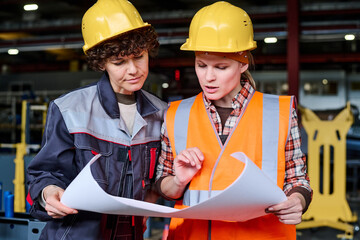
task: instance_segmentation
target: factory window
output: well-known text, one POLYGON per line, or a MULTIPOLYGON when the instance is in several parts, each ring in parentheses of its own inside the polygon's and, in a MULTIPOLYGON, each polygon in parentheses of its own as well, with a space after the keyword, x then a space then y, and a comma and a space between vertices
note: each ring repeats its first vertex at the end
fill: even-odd
POLYGON ((288 94, 288 83, 284 81, 274 81, 262 82, 258 81, 260 82, 256 82, 256 87, 259 91, 264 93, 280 95, 284 95, 288 94))
POLYGON ((304 83, 303 88, 306 95, 337 95, 338 84, 336 81, 332 81, 325 79, 323 79, 323 80, 315 82, 316 81, 309 81, 304 83))
POLYGON ((354 91, 360 91, 360 82, 351 82, 351 90, 354 91))
POLYGON ((16 82, 18 83, 14 83, 10 85, 10 91, 13 92, 19 92, 32 91, 33 87, 31 83, 21 82, 16 82))
POLYGON ((264 93, 272 94, 276 94, 277 92, 277 83, 275 82, 265 82, 264 85, 264 93))

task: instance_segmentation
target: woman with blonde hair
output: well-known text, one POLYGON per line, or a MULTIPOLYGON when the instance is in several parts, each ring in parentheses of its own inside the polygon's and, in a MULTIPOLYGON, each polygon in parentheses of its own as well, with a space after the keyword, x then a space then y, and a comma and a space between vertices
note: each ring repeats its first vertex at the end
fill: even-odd
POLYGON ((170 225, 169 239, 199 240, 206 239, 239 239, 243 240, 284 239, 296 239, 295 224, 300 223, 302 214, 307 208, 311 200, 312 192, 306 170, 305 156, 300 149, 300 135, 297 120, 295 99, 291 96, 277 96, 260 93, 255 90, 255 83, 248 69, 252 61, 250 51, 256 48, 256 43, 253 39, 253 29, 251 19, 245 11, 226 2, 218 2, 200 9, 192 19, 188 39, 181 47, 182 50, 195 52, 195 69, 202 91, 196 96, 172 103, 167 111, 162 129, 162 149, 157 170, 157 187, 163 196, 176 201, 175 207, 181 209, 201 202, 229 186, 241 173, 243 165, 236 159, 230 156, 233 152, 243 152, 282 189, 287 196, 286 201, 268 208, 266 215, 243 222, 214 221, 173 218, 170 225))

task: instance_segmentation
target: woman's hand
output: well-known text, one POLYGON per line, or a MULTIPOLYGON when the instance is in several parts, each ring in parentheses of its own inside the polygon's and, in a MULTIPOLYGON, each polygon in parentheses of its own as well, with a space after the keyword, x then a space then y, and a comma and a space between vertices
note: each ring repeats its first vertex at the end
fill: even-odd
POLYGON ((179 186, 186 186, 192 179, 197 172, 201 169, 204 158, 204 156, 200 150, 196 147, 192 148, 189 148, 182 151, 176 157, 174 161, 174 165, 175 173, 174 179, 175 183, 179 186))
POLYGON ((49 185, 43 189, 43 197, 46 205, 45 206, 45 210, 47 211, 48 215, 52 217, 53 218, 61 218, 69 214, 76 214, 79 212, 75 209, 73 209, 68 207, 64 205, 60 202, 61 196, 63 195, 64 191, 63 189, 57 186, 53 185, 49 185))
POLYGON ((174 171, 175 169, 174 175, 170 175, 166 177, 162 180, 160 188, 163 194, 170 198, 175 199, 179 198, 182 196, 187 185, 192 179, 197 172, 202 168, 202 164, 204 160, 204 156, 200 150, 196 148, 191 148, 184 150, 178 154, 174 160, 174 171))
POLYGON ((289 196, 287 200, 279 204, 274 205, 265 210, 268 213, 272 213, 278 217, 279 221, 285 224, 299 224, 301 221, 302 213, 305 206, 305 199, 302 194, 298 193, 295 192, 289 196))

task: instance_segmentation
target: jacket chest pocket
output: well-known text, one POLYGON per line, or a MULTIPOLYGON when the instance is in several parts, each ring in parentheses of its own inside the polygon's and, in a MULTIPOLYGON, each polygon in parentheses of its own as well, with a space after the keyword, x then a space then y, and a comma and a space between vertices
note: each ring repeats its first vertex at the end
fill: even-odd
POLYGON ((77 171, 80 172, 91 159, 97 154, 101 154, 101 157, 91 165, 90 169, 93 177, 104 191, 109 192, 109 179, 111 167, 110 160, 113 156, 114 148, 114 144, 110 142, 102 141, 91 136, 86 134, 75 134, 75 141, 76 155, 75 164, 78 169, 77 171))

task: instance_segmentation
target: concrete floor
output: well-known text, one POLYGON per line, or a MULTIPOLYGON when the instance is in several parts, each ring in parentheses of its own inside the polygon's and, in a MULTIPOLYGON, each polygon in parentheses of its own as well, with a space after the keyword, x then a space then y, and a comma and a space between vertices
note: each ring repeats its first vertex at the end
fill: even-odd
MULTIPOLYGON (((344 232, 339 230, 327 227, 318 227, 320 228, 302 229, 297 231, 297 240, 338 240, 343 238, 336 237, 340 234, 343 234, 344 232)), ((162 236, 163 230, 162 228, 164 225, 163 219, 152 219, 153 225, 154 226, 151 230, 151 235, 149 238, 145 238, 145 240, 162 240, 162 236)), ((348 202, 352 211, 360 218, 360 193, 358 198, 354 198, 348 199, 348 202)), ((355 232, 353 240, 360 240, 360 231, 355 232)), ((358 218, 358 222, 353 224, 353 226, 360 226, 358 218)))

